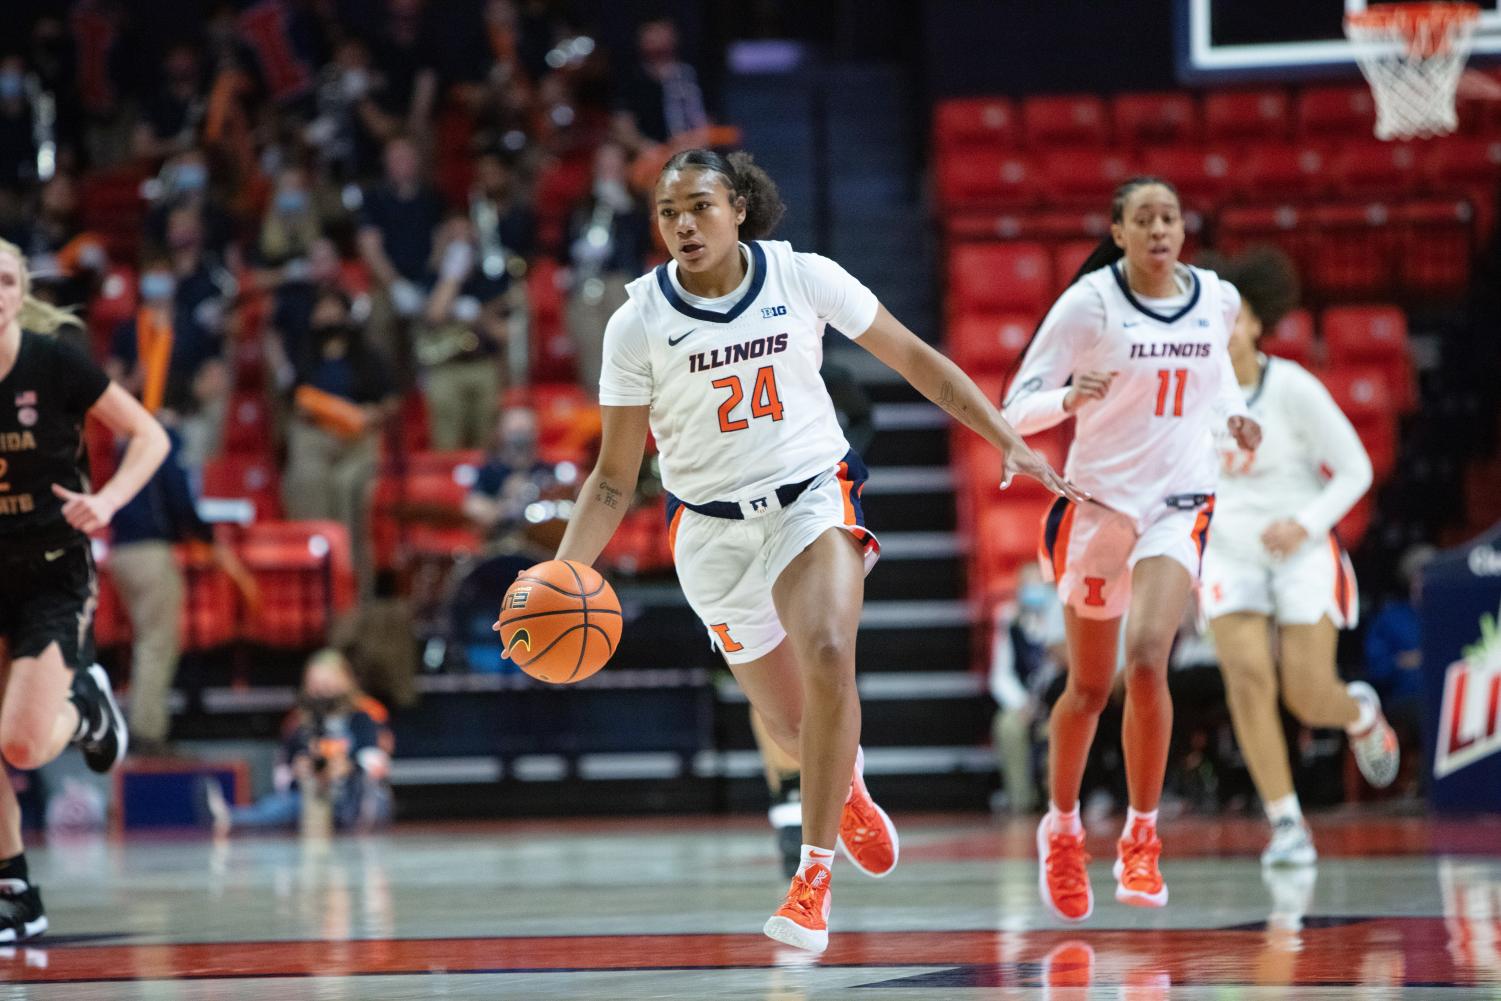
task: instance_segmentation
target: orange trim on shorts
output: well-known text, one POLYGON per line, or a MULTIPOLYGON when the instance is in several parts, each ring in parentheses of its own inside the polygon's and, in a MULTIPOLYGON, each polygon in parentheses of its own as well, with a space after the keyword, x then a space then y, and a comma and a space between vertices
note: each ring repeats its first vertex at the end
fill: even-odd
POLYGON ((1061 583, 1066 571, 1068 546, 1071 536, 1071 532, 1077 506, 1070 502, 1061 519, 1051 555, 1055 582, 1061 583))
POLYGON ((1352 589, 1344 566, 1343 552, 1335 535, 1331 532, 1329 539, 1335 572, 1334 583, 1334 596, 1335 604, 1347 624, 1351 617, 1350 601, 1352 589))
POLYGON ((680 523, 685 507, 679 506, 674 513, 669 525, 668 534, 668 541, 669 551, 675 559, 675 548, 676 540, 680 523))
POLYGON ((854 527, 858 524, 852 498, 853 484, 849 477, 848 463, 841 461, 838 467, 838 477, 843 505, 844 524, 848 527, 854 527))
POLYGON ((1201 560, 1207 544, 1207 537, 1215 506, 1215 498, 1211 495, 1206 504, 1200 510, 1196 519, 1191 533, 1201 560))

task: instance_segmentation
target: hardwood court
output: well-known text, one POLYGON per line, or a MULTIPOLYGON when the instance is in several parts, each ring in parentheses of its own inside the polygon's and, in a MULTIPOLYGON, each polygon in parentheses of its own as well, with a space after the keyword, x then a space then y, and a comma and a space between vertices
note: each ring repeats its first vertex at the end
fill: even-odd
POLYGON ((1172 902, 1164 911, 1131 910, 1112 901, 1108 873, 1115 823, 1091 829, 1097 913, 1085 926, 1062 927, 1037 903, 1031 825, 983 818, 904 818, 902 867, 887 881, 869 881, 837 862, 834 943, 816 964, 761 937, 758 929, 784 889, 768 830, 746 818, 513 824, 406 828, 386 836, 318 843, 289 838, 242 838, 219 846, 199 837, 57 842, 30 852, 54 932, 28 945, 0 949, 0 999, 393 999, 397 998, 692 999, 939 1001, 1000 997, 1251 998, 1494 998, 1501 995, 1501 818, 1457 822, 1342 816, 1314 820, 1322 859, 1316 870, 1264 875, 1256 859, 1264 829, 1252 820, 1180 820, 1163 827, 1172 902))

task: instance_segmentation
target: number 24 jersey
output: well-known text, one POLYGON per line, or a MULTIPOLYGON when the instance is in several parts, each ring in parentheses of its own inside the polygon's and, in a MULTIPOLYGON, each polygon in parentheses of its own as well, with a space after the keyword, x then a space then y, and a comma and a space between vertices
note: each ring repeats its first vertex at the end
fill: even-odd
POLYGON ((676 262, 670 262, 627 284, 628 301, 609 319, 604 338, 599 402, 606 406, 650 406, 650 423, 660 451, 664 487, 686 502, 741 501, 762 496, 775 486, 798 482, 836 467, 849 448, 820 375, 824 326, 831 324, 853 340, 871 327, 878 309, 877 297, 835 262, 815 254, 797 253, 783 241, 755 241, 741 245, 748 273, 736 291, 713 301, 692 296, 678 284, 676 262))

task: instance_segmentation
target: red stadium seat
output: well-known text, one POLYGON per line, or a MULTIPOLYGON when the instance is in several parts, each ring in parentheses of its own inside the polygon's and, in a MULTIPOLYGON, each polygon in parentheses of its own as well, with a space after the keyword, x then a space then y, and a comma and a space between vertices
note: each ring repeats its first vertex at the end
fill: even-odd
POLYGON ((1323 141, 1348 137, 1369 137, 1373 135, 1375 120, 1374 100, 1369 86, 1363 83, 1357 85, 1318 86, 1305 88, 1297 95, 1294 115, 1299 136, 1305 139, 1323 141))
POLYGON ((1024 500, 1008 500, 989 506, 979 518, 976 546, 980 571, 985 578, 1010 574, 1020 565, 1037 558, 1041 521, 1052 502, 1051 495, 1024 500))
POLYGON ((1232 163, 1235 188, 1250 198, 1264 198, 1271 196, 1279 199, 1316 197, 1327 193, 1332 182, 1328 169, 1328 157, 1322 148, 1310 144, 1278 145, 1257 146, 1243 160, 1232 163))
POLYGON ((990 213, 972 212, 947 215, 944 220, 945 235, 949 241, 982 240, 1072 240, 1084 237, 1099 240, 1110 231, 1109 211, 1082 209, 1032 209, 1006 213, 990 213))
POLYGON ((264 394, 258 391, 237 391, 232 393, 228 402, 225 417, 223 448, 226 452, 268 454, 273 449, 273 438, 269 408, 264 394))
POLYGON ((1271 331, 1265 332, 1258 345, 1259 349, 1267 354, 1295 361, 1306 368, 1315 367, 1316 346, 1314 336, 1314 326, 1312 316, 1307 310, 1297 309, 1282 319, 1271 331))
POLYGON ((1366 494, 1335 528, 1342 545, 1347 549, 1352 550, 1358 546, 1369 528, 1373 511, 1370 495, 1366 494))
POLYGON ((1334 178, 1336 193, 1344 197, 1400 197, 1417 190, 1423 179, 1419 171, 1421 146, 1413 143, 1371 141, 1346 143, 1330 158, 1330 170, 1334 178))
POLYGON ((1286 252, 1301 269, 1306 255, 1306 228, 1302 225, 1305 215, 1292 205, 1227 208, 1219 215, 1217 249, 1233 255, 1258 244, 1274 245, 1286 252))
POLYGON ((1088 258, 1099 246, 1099 241, 1095 240, 1069 241, 1059 245, 1054 250, 1054 294, 1060 294, 1065 289, 1088 258))
POLYGON ((1234 187, 1233 165, 1237 157, 1221 148, 1161 147, 1146 150, 1143 155, 1143 173, 1169 179, 1178 190, 1186 207, 1208 208, 1228 195, 1234 187))
POLYGON ((202 495, 209 498, 242 499, 252 502, 256 520, 272 520, 280 517, 281 509, 279 474, 275 462, 269 454, 255 453, 226 453, 206 461, 202 471, 202 495))
POLYGON ((1028 343, 1036 324, 1035 318, 1028 314, 964 314, 954 318, 949 328, 948 345, 956 362, 969 374, 1004 374, 1013 367, 1028 343))
POLYGON ((1093 95, 1034 96, 1023 101, 1022 114, 1027 144, 1035 148, 1053 146, 1102 146, 1109 142, 1109 127, 1105 103, 1100 97, 1093 95))
POLYGON ((948 267, 949 306, 954 313, 985 312, 1040 312, 1048 303, 1052 287, 1051 262, 1045 246, 1032 242, 965 244, 954 247, 950 255, 948 267))
POLYGON ((1394 209, 1393 216, 1397 234, 1396 258, 1399 263, 1397 274, 1401 290, 1418 298, 1448 300, 1459 299, 1468 289, 1477 238, 1475 212, 1466 199, 1405 202, 1394 209))
POLYGON ((1041 193, 1035 181, 1032 159, 1028 155, 1008 152, 974 151, 940 157, 937 168, 937 188, 940 205, 947 212, 1033 205, 1038 201, 1041 193))
POLYGON ((1373 418, 1393 418, 1397 411, 1397 403, 1393 398, 1383 370, 1378 367, 1357 366, 1346 368, 1331 368, 1319 374, 1341 411, 1356 425, 1373 418))
POLYGON ((1378 484, 1383 483, 1395 468, 1398 450, 1396 421, 1388 415, 1369 417, 1353 423, 1372 464, 1374 480, 1378 484))
POLYGON ((258 583, 261 605, 246 616, 245 638, 267 646, 290 649, 303 649, 323 645, 334 617, 354 605, 355 589, 348 534, 342 524, 324 521, 263 522, 247 527, 238 547, 242 561, 258 583))
POLYGON ((114 584, 109 570, 108 547, 96 545, 97 597, 93 627, 96 648, 109 649, 129 642, 132 632, 128 616, 114 584))
POLYGON ((1288 97, 1285 91, 1278 89, 1216 92, 1207 94, 1204 99, 1204 129, 1206 139, 1211 142, 1248 140, 1278 142, 1287 139, 1290 118, 1288 97))
POLYGON ((184 600, 179 627, 183 651, 198 651, 223 647, 239 638, 240 596, 231 578, 215 563, 209 550, 201 545, 179 545, 174 548, 174 555, 183 575, 185 585, 184 600))
POLYGON ((1057 203, 1096 205, 1107 205, 1117 187, 1138 172, 1136 157, 1126 152, 1108 149, 1072 149, 1051 151, 1041 156, 1041 178, 1051 200, 1057 203))
POLYGON ((1390 212, 1383 204, 1366 205, 1321 205, 1311 210, 1306 221, 1307 254, 1300 263, 1308 290, 1317 297, 1338 300, 1372 297, 1385 294, 1392 280, 1395 234, 1390 224, 1390 212))
POLYGON ((1191 95, 1180 92, 1123 94, 1113 98, 1111 109, 1116 142, 1124 144, 1183 144, 1197 141, 1199 133, 1198 109, 1191 95))
POLYGON ((1014 147, 1019 136, 1019 121, 1014 104, 1006 98, 991 97, 944 100, 938 103, 935 112, 933 129, 935 146, 942 151, 958 149, 1002 149, 1014 147))
POLYGON ((1336 367, 1373 363, 1380 364, 1395 358, 1408 358, 1407 321, 1404 312, 1399 307, 1388 305, 1330 307, 1322 312, 1321 325, 1329 366, 1336 367))
POLYGON ((1421 162, 1432 186, 1439 191, 1491 186, 1501 174, 1501 139, 1451 136, 1424 145, 1421 162))

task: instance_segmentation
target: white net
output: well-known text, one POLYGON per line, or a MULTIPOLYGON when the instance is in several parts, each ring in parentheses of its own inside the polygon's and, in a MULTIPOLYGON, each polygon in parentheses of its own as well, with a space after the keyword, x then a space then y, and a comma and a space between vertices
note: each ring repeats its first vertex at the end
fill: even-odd
POLYGON ((1348 17, 1344 25, 1361 69, 1372 88, 1377 114, 1375 136, 1384 140, 1430 137, 1454 132, 1458 125, 1455 103, 1458 84, 1470 51, 1479 8, 1467 3, 1415 3, 1383 5, 1348 17))

